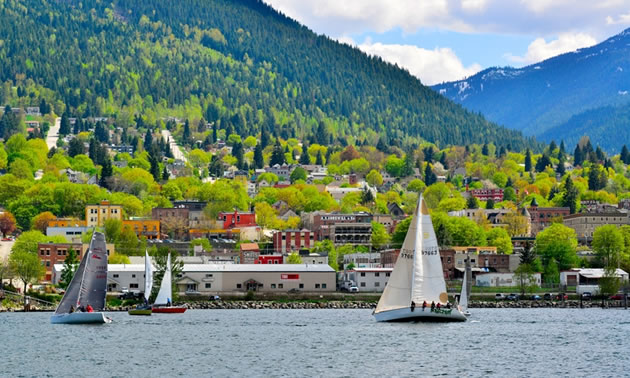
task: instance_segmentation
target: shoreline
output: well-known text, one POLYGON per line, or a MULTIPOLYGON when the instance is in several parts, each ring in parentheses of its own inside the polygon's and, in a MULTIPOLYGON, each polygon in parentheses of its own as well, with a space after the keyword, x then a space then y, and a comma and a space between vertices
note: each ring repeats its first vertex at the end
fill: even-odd
MULTIPOLYGON (((175 303, 179 305, 186 305, 188 309, 203 310, 229 310, 262 309, 292 310, 297 309, 372 309, 376 308, 376 302, 370 301, 313 301, 309 302, 301 301, 275 301, 253 300, 249 301, 241 300, 231 300, 229 301, 205 302, 198 301, 175 303)), ((602 301, 583 301, 581 307, 579 300, 555 301, 532 301, 522 300, 509 302, 499 301, 472 301, 468 308, 494 308, 498 309, 517 308, 624 308, 624 303, 620 301, 605 301, 602 307, 602 301)), ((104 309, 108 312, 125 312, 136 307, 132 306, 118 306, 104 309)), ((21 308, 8 308, 0 307, 0 312, 26 312, 21 308)), ((33 308, 29 312, 53 312, 55 309, 33 308)))

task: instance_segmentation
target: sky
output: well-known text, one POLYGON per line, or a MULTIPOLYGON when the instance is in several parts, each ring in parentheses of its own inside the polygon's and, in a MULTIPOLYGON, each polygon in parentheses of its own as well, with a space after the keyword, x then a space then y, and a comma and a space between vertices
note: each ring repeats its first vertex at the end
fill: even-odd
POLYGON ((538 62, 556 55, 594 45, 630 27, 630 0, 264 0, 271 6, 315 31, 359 48, 368 54, 375 55, 405 68, 427 85, 462 79, 488 67, 497 66, 520 67, 538 62))

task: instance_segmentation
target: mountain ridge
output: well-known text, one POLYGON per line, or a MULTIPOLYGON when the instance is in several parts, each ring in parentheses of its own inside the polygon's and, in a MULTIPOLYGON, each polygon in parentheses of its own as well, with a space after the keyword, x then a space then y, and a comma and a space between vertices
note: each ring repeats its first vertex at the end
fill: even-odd
MULTIPOLYGON (((59 110, 66 104, 78 115, 106 115, 132 126, 136 115, 142 115, 149 124, 170 113, 219 123, 222 128, 230 127, 240 134, 255 134, 265 127, 283 137, 314 135, 319 123, 324 122, 333 138, 373 144, 382 138, 400 145, 425 140, 445 145, 492 142, 519 149, 536 143, 519 133, 500 127, 436 94, 407 72, 357 49, 318 35, 259 0, 215 1, 187 0, 176 2, 163 2, 119 0, 108 3, 92 0, 44 1, 27 0, 0 4, 0 35, 7 36, 0 46, 0 56, 6 64, 0 67, 0 80, 47 98, 59 110)), ((16 97, 6 96, 1 103, 16 97)))
POLYGON ((559 55, 521 68, 505 67, 491 67, 463 80, 436 85, 432 88, 470 110, 480 112, 490 120, 511 128, 523 131, 527 135, 546 135, 545 131, 569 121, 574 116, 583 112, 607 106, 617 106, 629 103, 630 77, 625 73, 630 71, 630 28, 596 45, 559 55))

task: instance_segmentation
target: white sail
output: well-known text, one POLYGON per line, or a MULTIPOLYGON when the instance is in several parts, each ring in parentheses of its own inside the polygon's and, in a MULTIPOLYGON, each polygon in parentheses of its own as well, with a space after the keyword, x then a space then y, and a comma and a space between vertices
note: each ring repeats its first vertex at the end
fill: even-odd
POLYGON ((422 196, 420 196, 416 209, 393 271, 376 308, 375 313, 407 307, 411 306, 413 300, 419 307, 425 301, 445 304, 448 299, 437 240, 428 210, 422 196))
POLYGON ((159 305, 167 305, 171 300, 172 293, 171 282, 171 258, 169 252, 167 259, 167 264, 166 268, 157 297, 154 304, 159 305))
POLYGON ((461 311, 466 311, 468 307, 468 269, 465 269, 464 274, 460 296, 459 302, 459 306, 461 311))
POLYGON ((145 250, 145 279, 144 292, 144 296, 147 302, 148 302, 149 298, 150 297, 153 285, 153 272, 152 267, 151 260, 148 254, 148 251, 145 250))

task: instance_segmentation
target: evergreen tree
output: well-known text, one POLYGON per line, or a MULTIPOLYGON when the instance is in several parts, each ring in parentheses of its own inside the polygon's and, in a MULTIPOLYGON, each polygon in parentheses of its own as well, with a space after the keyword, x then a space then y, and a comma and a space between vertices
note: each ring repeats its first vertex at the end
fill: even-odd
POLYGON ((382 152, 386 153, 388 150, 387 144, 384 137, 382 136, 381 136, 378 141, 376 147, 376 149, 382 152))
POLYGON ((70 134, 71 130, 71 127, 68 113, 65 111, 62 115, 60 123, 59 135, 65 136, 66 135, 70 134))
POLYGON ((327 128, 323 120, 319 122, 319 125, 317 131, 317 142, 321 145, 328 145, 329 143, 329 136, 327 128))
POLYGON ((187 118, 184 124, 184 127, 182 135, 182 140, 184 145, 189 145, 191 142, 191 133, 189 121, 187 118))
POLYGON ((269 144, 270 141, 269 134, 266 129, 263 128, 261 135, 260 144, 262 149, 266 148, 269 144))
POLYGON ((560 176, 561 178, 565 173, 566 169, 565 168, 565 163, 564 158, 562 155, 561 157, 556 168, 556 174, 560 176))
POLYGON ((324 164, 323 157, 321 151, 322 150, 319 150, 316 157, 316 165, 322 165, 324 164))
POLYGON ((73 277, 75 272, 78 267, 79 261, 76 253, 73 248, 69 248, 67 252, 66 258, 64 260, 59 286, 64 289, 68 287, 73 277))
POLYGON ((243 169, 244 157, 244 152, 242 143, 238 142, 237 142, 233 145, 232 150, 232 154, 237 160, 237 166, 239 169, 243 169))
POLYGON ((529 148, 526 150, 525 163, 524 161, 525 167, 525 172, 531 172, 532 166, 532 158, 530 149, 529 148))
POLYGON ((74 125, 73 130, 73 134, 75 135, 79 134, 79 133, 81 130, 82 123, 80 119, 77 119, 74 125))
POLYGON ((487 143, 484 143, 484 144, 482 148, 482 155, 487 156, 489 152, 487 143))
POLYGON ((508 179, 507 179, 505 187, 507 188, 508 187, 513 187, 513 183, 511 178, 509 176, 508 179))
POLYGON ((556 142, 552 140, 550 143, 549 148, 549 155, 553 156, 553 154, 555 150, 557 147, 556 142))
POLYGON ((433 163, 434 156, 434 152, 433 147, 430 146, 423 149, 424 159, 427 163, 433 163))
POLYGON ((443 152, 441 155, 440 160, 439 160, 441 164, 442 164, 445 169, 447 169, 449 168, 448 163, 446 159, 446 152, 443 152))
POLYGON ((625 164, 629 164, 630 162, 630 153, 626 145, 624 144, 622 148, 620 156, 620 160, 625 164))
POLYGON ((145 134, 144 143, 144 148, 146 151, 150 151, 152 147, 153 143, 153 137, 151 128, 147 128, 147 130, 145 134))
POLYGON ((500 158, 506 156, 507 152, 505 147, 503 146, 501 146, 499 150, 499 155, 498 157, 500 158))
POLYGON ((42 98, 39 105, 40 111, 41 114, 44 115, 48 114, 51 112, 51 108, 44 98, 42 98))
POLYGON ((578 190, 575 187, 571 178, 570 175, 566 177, 564 184, 564 188, 562 204, 565 207, 570 207, 570 214, 575 214, 577 211, 578 190))
POLYGON ((561 153, 566 154, 566 150, 565 145, 563 140, 562 140, 560 145, 559 150, 561 153))
POLYGON ((113 168, 111 162, 109 158, 107 158, 103 163, 101 170, 101 176, 99 181, 99 185, 104 188, 109 189, 110 189, 109 180, 110 178, 113 174, 113 168))
POLYGON ((162 180, 164 181, 168 181, 170 179, 170 175, 166 166, 166 164, 165 163, 162 173, 162 180))
POLYGON ((218 123, 214 122, 212 128, 212 143, 216 143, 218 139, 217 132, 218 132, 217 128, 217 124, 218 123))
POLYGON ((596 152, 595 154, 598 160, 598 162, 603 162, 606 158, 606 156, 602 149, 601 150, 600 146, 597 146, 596 152))
POLYGON ((494 209, 495 204, 493 199, 491 198, 487 200, 486 205, 486 209, 494 209))
POLYGON ((550 166, 552 165, 551 161, 549 157, 546 153, 543 153, 543 154, 536 164, 536 172, 542 172, 547 168, 545 167, 550 166))
POLYGON ((280 143, 279 138, 277 138, 272 153, 270 161, 270 166, 274 166, 276 164, 282 165, 285 161, 285 157, 284 152, 280 143))
POLYGON ((74 138, 70 140, 68 148, 68 156, 73 157, 80 154, 84 154, 85 150, 83 142, 78 138, 74 138))
POLYGON ((588 176, 588 186, 590 190, 595 191, 602 189, 600 185, 600 171, 601 167, 598 165, 593 165, 590 169, 588 176))
POLYGON ((302 152, 300 156, 299 163, 302 165, 309 165, 310 163, 310 158, 308 152, 308 145, 304 144, 303 144, 302 148, 302 152))
POLYGON ((162 176, 156 151, 151 151, 149 154, 150 172, 153 177, 155 181, 159 182, 161 180, 162 176))
POLYGON ((402 176, 402 177, 406 177, 411 175, 413 174, 414 162, 415 158, 414 157, 413 151, 410 150, 405 156, 403 169, 402 176))
POLYGON ((209 174, 213 176, 214 177, 222 177, 224 172, 224 168, 223 164, 221 160, 217 155, 213 155, 210 163, 208 168, 209 174))
POLYGON ((425 181, 424 179, 426 185, 429 186, 433 184, 437 181, 437 177, 433 171, 432 168, 431 164, 427 163, 425 170, 424 177, 425 181))
POLYGON ((264 167, 264 162, 263 149, 261 143, 259 143, 255 146, 254 151, 254 165, 256 169, 260 169, 264 167))
POLYGON ((578 143, 574 151, 574 166, 581 166, 583 163, 585 158, 582 149, 578 143))
POLYGON ((472 195, 470 195, 467 200, 466 205, 467 209, 478 209, 479 207, 479 203, 477 199, 477 198, 472 195))
POLYGON ((89 147, 88 156, 94 163, 96 161, 97 151, 97 144, 95 139, 93 138, 91 138, 89 143, 89 147))

